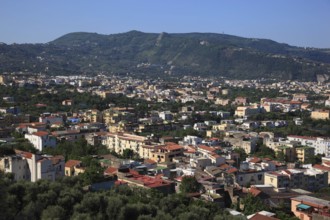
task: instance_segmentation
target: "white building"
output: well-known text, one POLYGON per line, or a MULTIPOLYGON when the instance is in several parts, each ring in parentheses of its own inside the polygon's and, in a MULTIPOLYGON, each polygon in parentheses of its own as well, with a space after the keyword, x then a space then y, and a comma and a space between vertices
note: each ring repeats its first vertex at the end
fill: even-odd
POLYGON ((173 114, 169 111, 163 111, 165 112, 161 112, 159 113, 159 117, 165 121, 169 121, 173 120, 173 114))
POLYGON ((48 124, 55 124, 59 123, 62 124, 63 122, 63 118, 59 116, 46 116, 44 117, 39 117, 39 122, 45 123, 48 124))
POLYGON ((325 107, 330 107, 330 97, 329 99, 325 101, 325 107))
POLYGON ((201 144, 203 139, 199 137, 195 136, 187 135, 189 136, 185 136, 183 142, 178 144, 183 145, 191 145, 198 146, 196 145, 201 144))
POLYGON ((25 138, 29 140, 30 144, 31 142, 33 146, 40 151, 42 151, 44 147, 55 147, 56 145, 56 138, 52 136, 49 135, 48 132, 43 131, 39 131, 31 134, 25 134, 25 138))
POLYGON ((16 181, 21 180, 25 180, 35 182, 40 179, 47 179, 53 181, 58 178, 63 177, 64 175, 65 164, 64 157, 60 155, 56 156, 44 155, 33 154, 29 152, 20 151, 16 150, 16 154, 14 155, 7 156, 0 158, 0 170, 4 171, 4 172, 13 174, 16 181))
POLYGON ((326 157, 330 156, 330 139, 328 138, 316 137, 300 136, 292 135, 287 136, 287 137, 289 141, 298 141, 304 146, 309 146, 314 148, 315 150, 315 154, 325 154, 326 157))

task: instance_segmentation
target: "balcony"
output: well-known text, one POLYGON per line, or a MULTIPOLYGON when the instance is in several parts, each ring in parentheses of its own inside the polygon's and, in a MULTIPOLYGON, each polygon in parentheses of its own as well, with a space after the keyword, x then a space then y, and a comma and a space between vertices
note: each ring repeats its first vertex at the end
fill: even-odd
POLYGON ((316 215, 317 216, 323 216, 330 217, 330 210, 328 209, 315 209, 314 207, 304 204, 298 204, 296 207, 296 211, 300 212, 311 217, 316 215))

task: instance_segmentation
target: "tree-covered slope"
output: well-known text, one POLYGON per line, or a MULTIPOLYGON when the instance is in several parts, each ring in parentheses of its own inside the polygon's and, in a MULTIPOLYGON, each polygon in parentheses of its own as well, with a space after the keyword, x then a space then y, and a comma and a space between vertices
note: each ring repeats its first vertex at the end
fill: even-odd
POLYGON ((301 48, 278 43, 270 40, 245 38, 222 34, 204 33, 171 34, 165 33, 155 34, 133 31, 125 33, 108 35, 102 35, 94 33, 74 33, 68 34, 46 44, 26 44, 0 45, 0 72, 20 71, 35 72, 46 72, 52 74, 71 74, 88 73, 92 74, 101 72, 124 73, 128 72, 143 73, 158 75, 163 73, 180 74, 211 75, 222 76, 234 78, 275 78, 288 79, 315 80, 317 75, 321 75, 327 78, 330 74, 330 51, 325 49, 301 48))

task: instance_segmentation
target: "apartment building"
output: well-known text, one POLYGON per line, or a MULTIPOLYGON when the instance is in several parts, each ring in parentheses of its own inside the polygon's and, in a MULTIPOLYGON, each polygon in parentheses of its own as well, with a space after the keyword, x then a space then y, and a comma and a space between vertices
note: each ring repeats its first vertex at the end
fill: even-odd
POLYGON ((296 169, 286 169, 286 170, 266 172, 264 180, 264 184, 268 185, 268 184, 273 186, 277 189, 284 188, 300 188, 308 190, 314 191, 327 186, 328 182, 328 173, 320 171, 313 169, 300 170, 296 169))
POLYGON ((245 138, 243 137, 234 137, 226 136, 225 138, 224 136, 224 141, 230 143, 233 147, 234 148, 240 148, 242 149, 248 154, 252 153, 256 150, 256 146, 258 138, 256 137, 245 138))
POLYGON ((329 121, 330 115, 330 110, 314 110, 316 111, 312 111, 311 114, 311 118, 317 120, 324 120, 328 119, 329 121))
POLYGON ((158 163, 167 162, 171 162, 174 157, 184 156, 183 155, 184 148, 181 146, 177 144, 170 142, 168 142, 164 145, 155 146, 152 150, 152 157, 149 159, 151 159, 158 162, 158 163))
POLYGON ((86 111, 84 115, 84 116, 86 120, 91 122, 94 123, 98 122, 102 122, 102 112, 96 109, 92 109, 87 111, 86 111))
POLYGON ((1 170, 7 173, 13 173, 15 181, 21 180, 25 180, 29 181, 34 182, 40 179, 47 179, 53 181, 59 178, 64 176, 64 168, 65 166, 64 157, 60 155, 56 156, 44 155, 34 154, 27 152, 16 150, 14 155, 7 156, 0 158, 0 170, 1 170))
MULTIPOLYGON (((122 154, 125 149, 130 149, 134 151, 136 153, 140 154, 140 149, 142 152, 142 146, 151 144, 151 140, 147 137, 126 133, 108 133, 103 141, 103 144, 107 146, 109 149, 114 151, 120 154, 122 154)), ((147 154, 147 152, 146 152, 142 154, 147 154)), ((144 149, 147 150, 147 148, 144 149)))
POLYGON ((295 101, 300 101, 304 102, 308 101, 307 95, 306 94, 298 93, 297 94, 293 94, 292 100, 295 101))
POLYGON ((287 138, 290 141, 297 141, 301 144, 300 145, 312 147, 315 149, 314 152, 316 154, 325 154, 325 156, 330 156, 330 140, 329 138, 317 137, 302 136, 292 135, 288 135, 287 138))
POLYGON ((261 109, 260 107, 248 106, 238 106, 236 110, 235 111, 235 116, 240 117, 244 117, 254 115, 262 112, 263 108, 261 109))
POLYGON ((311 162, 309 160, 313 157, 315 153, 315 149, 313 147, 303 146, 302 147, 298 147, 294 150, 296 150, 296 156, 297 160, 303 163, 307 163, 311 162))
POLYGON ((330 201, 306 195, 303 195, 291 198, 291 210, 294 214, 295 216, 301 220, 308 220, 319 219, 321 220, 330 219, 330 201))
POLYGON ((39 117, 39 122, 52 125, 52 124, 56 124, 58 123, 62 124, 64 121, 63 122, 63 117, 61 116, 49 115, 47 116, 43 116, 39 117))
POLYGON ((55 147, 56 145, 56 138, 45 131, 40 131, 30 134, 25 134, 25 138, 29 140, 30 144, 31 142, 33 146, 40 151, 41 151, 46 147, 55 147))

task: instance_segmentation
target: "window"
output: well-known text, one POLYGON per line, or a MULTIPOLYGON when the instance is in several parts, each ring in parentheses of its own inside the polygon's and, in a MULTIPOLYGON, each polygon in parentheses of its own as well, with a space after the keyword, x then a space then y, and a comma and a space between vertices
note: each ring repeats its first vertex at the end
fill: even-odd
POLYGON ((262 174, 258 174, 258 180, 261 181, 262 179, 262 174))

